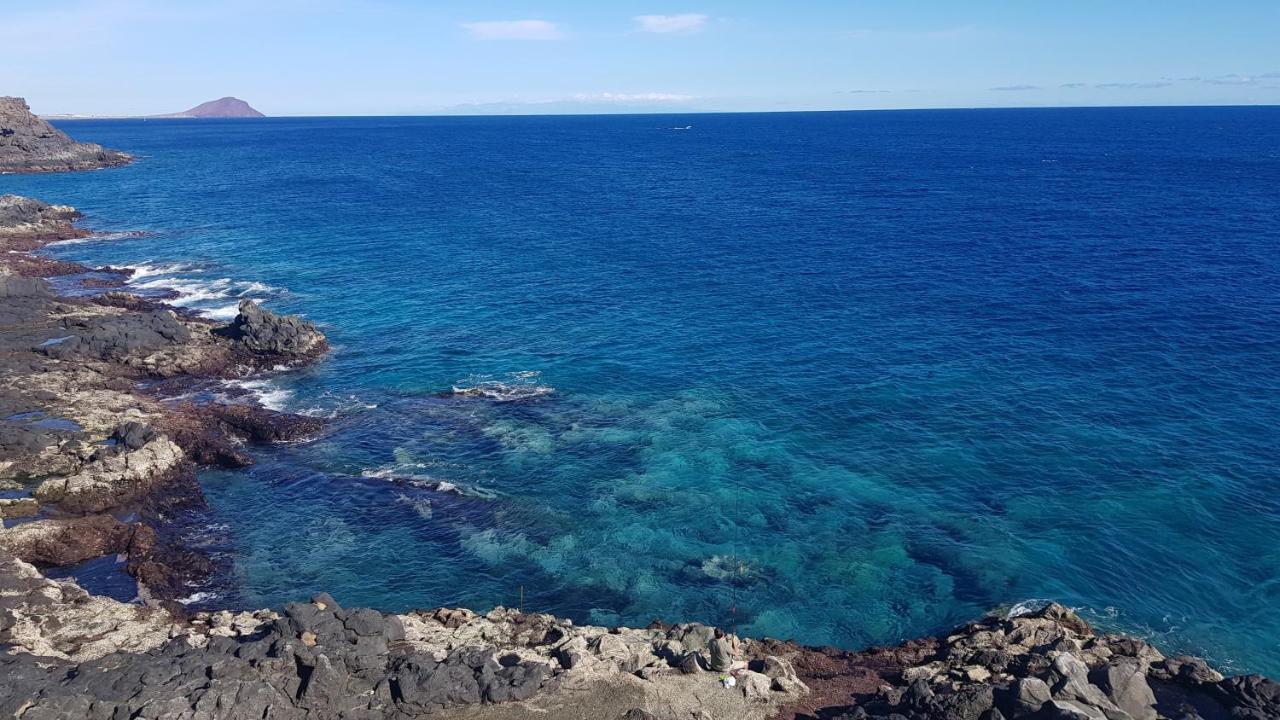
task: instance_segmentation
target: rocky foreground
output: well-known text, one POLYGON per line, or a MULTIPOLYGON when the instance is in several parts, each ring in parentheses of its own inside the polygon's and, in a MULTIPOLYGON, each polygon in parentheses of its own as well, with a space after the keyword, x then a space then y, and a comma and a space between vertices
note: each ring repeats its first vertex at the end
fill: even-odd
POLYGON ((15 97, 0 97, 0 174, 99 169, 127 164, 134 160, 131 156, 90 143, 76 142, 65 134, 31 112, 24 99, 15 97))
POLYGON ((86 267, 31 254, 48 242, 84 236, 74 209, 6 195, 0 198, 0 520, 0 715, 24 718, 369 718, 681 720, 786 718, 1195 720, 1280 718, 1280 685, 1258 676, 1225 679, 1200 659, 1165 656, 1141 639, 1098 633, 1062 606, 1051 605, 1013 616, 994 615, 945 635, 857 653, 768 640, 740 641, 701 624, 654 624, 642 629, 577 626, 563 618, 498 609, 484 615, 457 608, 397 614, 345 608, 326 594, 276 610, 189 614, 176 600, 201 587, 220 569, 167 530, 174 514, 204 502, 193 474, 197 465, 241 466, 253 462, 249 446, 323 433, 321 422, 233 402, 165 400, 221 379, 314 361, 328 349, 323 333, 306 320, 275 315, 249 302, 231 324, 214 323, 124 291, 129 270, 86 267), (91 595, 71 580, 51 580, 43 571, 110 555, 120 556, 138 588, 138 603, 91 595), (47 278, 93 287, 99 294, 76 298, 55 295, 47 278))
POLYGON ((232 324, 220 325, 121 291, 130 271, 53 261, 28 253, 46 243, 86 235, 74 225, 76 210, 15 196, 1 196, 0 205, 0 515, 6 526, 0 533, 0 548, 23 560, 49 566, 66 565, 112 554, 127 555, 129 572, 145 586, 148 597, 169 601, 189 594, 211 570, 208 560, 164 537, 164 518, 178 508, 203 503, 193 472, 197 463, 239 468, 252 462, 244 443, 286 440, 318 432, 322 423, 315 419, 274 413, 251 404, 167 402, 158 391, 174 396, 218 379, 238 377, 266 368, 304 364, 322 355, 327 347, 323 334, 305 320, 277 316, 246 301, 232 324), (76 279, 99 292, 83 298, 59 297, 52 292, 46 278, 76 279))

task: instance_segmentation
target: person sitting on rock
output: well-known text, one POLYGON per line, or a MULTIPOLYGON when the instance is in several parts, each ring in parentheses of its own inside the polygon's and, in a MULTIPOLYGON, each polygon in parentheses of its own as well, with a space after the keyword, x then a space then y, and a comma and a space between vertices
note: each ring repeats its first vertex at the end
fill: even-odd
POLYGON ((730 672, 747 668, 747 663, 741 658, 741 644, 736 636, 728 635, 720 628, 716 628, 714 632, 715 638, 708 644, 708 663, 711 670, 719 672, 730 672))

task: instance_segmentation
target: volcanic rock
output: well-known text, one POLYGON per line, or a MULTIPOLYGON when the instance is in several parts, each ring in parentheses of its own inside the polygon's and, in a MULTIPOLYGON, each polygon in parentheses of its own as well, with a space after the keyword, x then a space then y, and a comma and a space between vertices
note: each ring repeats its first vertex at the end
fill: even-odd
POLYGON ((90 143, 76 142, 44 120, 34 115, 24 99, 15 97, 0 97, 0 174, 46 172, 96 169, 127 164, 133 160, 131 156, 90 143))
POLYGON ((245 299, 240 302, 238 315, 230 326, 220 333, 230 338, 251 354, 262 356, 273 356, 288 359, 303 359, 313 357, 327 349, 325 337, 314 324, 296 316, 281 316, 261 308, 255 301, 245 299))
POLYGON ((203 103, 183 112, 160 116, 158 117, 185 118, 260 118, 266 115, 251 107, 246 101, 229 96, 203 103))

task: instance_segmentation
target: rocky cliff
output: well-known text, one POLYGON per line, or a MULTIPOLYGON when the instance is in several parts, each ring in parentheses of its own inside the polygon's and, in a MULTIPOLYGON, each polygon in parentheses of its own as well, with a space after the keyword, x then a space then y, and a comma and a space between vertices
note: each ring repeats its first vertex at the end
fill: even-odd
POLYGON ((86 170, 123 165, 132 161, 132 156, 94 144, 77 142, 44 120, 33 114, 24 99, 15 97, 0 97, 0 174, 86 170))

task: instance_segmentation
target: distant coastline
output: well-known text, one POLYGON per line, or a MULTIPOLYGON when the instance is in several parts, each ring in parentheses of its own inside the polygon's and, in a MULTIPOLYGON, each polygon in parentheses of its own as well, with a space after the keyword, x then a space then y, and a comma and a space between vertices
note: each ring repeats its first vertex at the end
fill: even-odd
POLYGON ((241 99, 229 96, 216 100, 205 102, 187 110, 174 113, 136 116, 130 115, 59 114, 38 115, 43 120, 90 120, 113 119, 168 119, 261 118, 266 116, 241 99))

